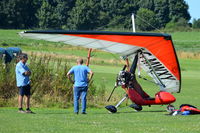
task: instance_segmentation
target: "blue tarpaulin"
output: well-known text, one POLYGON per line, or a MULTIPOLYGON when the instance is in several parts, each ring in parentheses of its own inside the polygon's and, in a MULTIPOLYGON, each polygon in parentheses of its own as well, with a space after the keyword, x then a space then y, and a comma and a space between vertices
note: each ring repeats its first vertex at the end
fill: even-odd
POLYGON ((22 52, 20 48, 16 47, 8 47, 10 48, 6 48, 5 51, 5 63, 7 63, 12 62, 10 61, 22 52))

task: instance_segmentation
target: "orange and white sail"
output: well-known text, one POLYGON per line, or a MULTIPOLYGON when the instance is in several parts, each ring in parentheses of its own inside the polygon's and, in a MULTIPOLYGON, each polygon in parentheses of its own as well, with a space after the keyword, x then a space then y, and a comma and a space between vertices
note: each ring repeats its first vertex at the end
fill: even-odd
POLYGON ((161 90, 171 92, 180 92, 181 84, 181 74, 179 65, 175 50, 173 44, 171 36, 167 34, 155 33, 143 33, 121 32, 94 31, 72 31, 54 30, 50 31, 49 30, 45 31, 25 31, 19 33, 21 36, 34 39, 51 41, 56 42, 61 42, 72 45, 103 50, 109 52, 118 54, 124 57, 133 56, 140 50, 139 57, 139 62, 144 70, 154 79, 156 83, 161 84, 161 90))

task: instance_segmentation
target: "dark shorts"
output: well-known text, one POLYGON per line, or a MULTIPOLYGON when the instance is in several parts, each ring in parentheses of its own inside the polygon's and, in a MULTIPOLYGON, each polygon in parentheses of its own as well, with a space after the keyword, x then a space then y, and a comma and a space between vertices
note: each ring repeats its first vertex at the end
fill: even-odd
POLYGON ((30 96, 31 93, 30 92, 31 86, 29 85, 25 85, 27 86, 22 86, 18 87, 19 89, 19 95, 24 96, 24 95, 29 96, 30 96))

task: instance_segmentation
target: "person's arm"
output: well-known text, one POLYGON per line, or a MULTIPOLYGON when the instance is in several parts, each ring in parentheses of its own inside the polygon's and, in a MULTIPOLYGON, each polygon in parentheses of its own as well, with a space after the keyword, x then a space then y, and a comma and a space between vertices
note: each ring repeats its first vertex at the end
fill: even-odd
POLYGON ((90 69, 88 80, 88 84, 90 82, 94 74, 90 69))
POLYGON ((68 71, 67 76, 68 78, 72 84, 74 84, 74 80, 72 80, 71 75, 70 71, 69 73, 68 71))
POLYGON ((74 72, 74 67, 73 67, 68 71, 67 76, 71 83, 74 84, 75 81, 73 80, 71 76, 74 72))
POLYGON ((31 71, 25 71, 23 74, 23 75, 28 76, 32 75, 31 74, 31 71))
POLYGON ((18 66, 18 68, 17 68, 20 73, 25 76, 30 76, 31 75, 31 71, 28 70, 28 71, 23 68, 22 66, 18 66))

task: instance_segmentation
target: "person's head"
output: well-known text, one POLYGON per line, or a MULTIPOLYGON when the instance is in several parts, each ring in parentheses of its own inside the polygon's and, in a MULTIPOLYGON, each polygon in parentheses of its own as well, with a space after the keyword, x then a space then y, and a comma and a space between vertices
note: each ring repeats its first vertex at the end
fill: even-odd
POLYGON ((78 59, 77 60, 77 64, 82 65, 83 64, 83 60, 84 59, 80 58, 78 59))
POLYGON ((19 56, 20 61, 23 61, 21 62, 26 63, 28 59, 28 55, 25 53, 21 53, 19 56))

